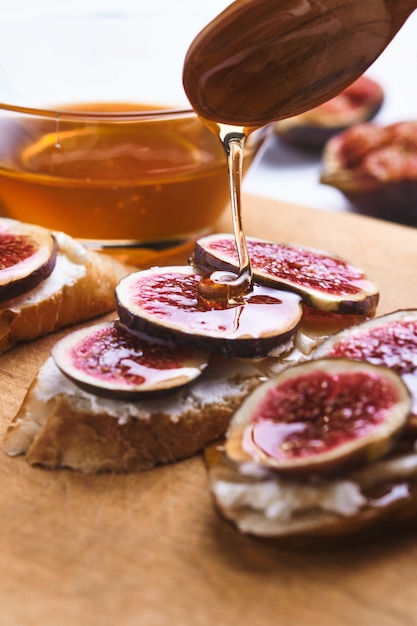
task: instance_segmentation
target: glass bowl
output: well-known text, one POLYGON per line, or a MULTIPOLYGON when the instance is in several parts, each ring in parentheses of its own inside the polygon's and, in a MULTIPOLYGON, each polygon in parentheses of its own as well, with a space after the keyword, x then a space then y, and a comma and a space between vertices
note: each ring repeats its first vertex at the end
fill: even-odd
MULTIPOLYGON (((230 203, 225 155, 220 143, 191 109, 182 86, 183 61, 189 45, 198 31, 228 3, 214 1, 208 8, 189 0, 153 0, 115 11, 101 10, 86 0, 81 11, 31 14, 0 20, 0 58, 8 61, 0 64, 0 211, 3 215, 67 232, 90 246, 116 255, 126 261, 139 265, 149 265, 176 254, 186 254, 196 238, 211 231, 230 203)), ((246 171, 264 141, 266 132, 254 133, 247 145, 244 167, 246 171)))

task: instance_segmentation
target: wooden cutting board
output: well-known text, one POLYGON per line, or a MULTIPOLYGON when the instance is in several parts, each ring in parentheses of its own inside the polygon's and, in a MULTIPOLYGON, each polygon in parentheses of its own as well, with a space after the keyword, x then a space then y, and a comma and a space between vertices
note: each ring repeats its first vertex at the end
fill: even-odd
MULTIPOLYGON (((325 551, 288 550, 240 535, 216 515, 208 494, 205 468, 201 457, 136 475, 111 475, 85 476, 69 471, 52 472, 29 467, 22 458, 9 458, 0 452, 0 624, 6 626, 221 626, 368 626, 409 626, 417 623, 417 532, 392 532, 391 536, 357 547, 325 551)), ((364 268, 381 287, 380 313, 407 307, 417 307, 417 231, 349 214, 324 212, 252 197, 244 197, 246 233, 332 250, 364 268)), ((0 358, 0 438, 16 411, 32 378, 56 339, 58 334, 18 348, 0 358)), ((230 230, 228 215, 219 228, 230 230)))

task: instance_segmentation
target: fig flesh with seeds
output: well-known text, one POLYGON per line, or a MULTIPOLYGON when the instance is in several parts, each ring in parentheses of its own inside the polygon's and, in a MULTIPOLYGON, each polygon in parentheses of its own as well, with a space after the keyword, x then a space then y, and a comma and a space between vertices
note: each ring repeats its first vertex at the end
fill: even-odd
POLYGON ((203 274, 190 266, 154 268, 133 273, 122 279, 116 289, 116 308, 121 322, 129 332, 169 345, 182 345, 230 356, 253 357, 266 356, 275 350, 283 350, 292 347, 292 340, 301 321, 302 313, 301 299, 295 294, 255 285, 253 290, 226 306, 223 302, 210 303, 200 297, 199 284, 203 274))
POLYGON ((391 449, 406 423, 411 401, 409 392, 400 377, 388 368, 346 359, 320 359, 299 364, 284 370, 275 377, 257 388, 243 403, 232 419, 227 435, 225 450, 230 460, 239 463, 255 461, 259 466, 288 475, 336 475, 347 470, 367 464, 383 456, 391 449))
POLYGON ((32 224, 27 224, 6 218, 0 218, 0 304, 6 301, 19 296, 34 288, 49 276, 55 267, 56 257, 56 245, 55 240, 50 231, 32 224))
MULTIPOLYGON (((247 244, 255 281, 279 289, 286 289, 299 294, 306 305, 328 312, 355 315, 373 315, 379 299, 378 288, 365 274, 362 270, 342 259, 323 251, 256 238, 248 237, 247 244)), ((228 234, 216 234, 199 239, 196 243, 194 253, 194 264, 207 271, 218 270, 236 270, 238 262, 235 240, 233 236, 228 234)))
POLYGON ((186 348, 177 348, 155 345, 136 338, 112 322, 106 322, 75 331, 60 340, 52 349, 52 355, 56 365, 71 381, 87 392, 117 400, 133 401, 146 397, 163 395, 189 384, 202 373, 208 363, 208 355, 203 352, 186 348))
POLYGON ((338 95, 324 103, 299 115, 282 120, 276 124, 276 132, 278 136, 288 143, 297 147, 315 150, 321 150, 327 141, 333 136, 359 123, 372 120, 381 108, 384 100, 384 92, 382 87, 376 80, 364 75, 355 81, 338 95))
POLYGON ((351 203, 357 211, 371 216, 406 224, 416 225, 417 219, 417 121, 394 123, 385 127, 369 122, 358 125, 339 134, 328 141, 323 151, 323 166, 319 182, 337 188, 351 203))
POLYGON ((346 358, 369 362, 389 367, 394 370, 400 375, 407 386, 412 396, 412 404, 406 430, 417 434, 417 310, 411 309, 397 311, 369 320, 351 328, 340 331, 322 343, 312 354, 312 358, 322 358, 326 357, 346 358))

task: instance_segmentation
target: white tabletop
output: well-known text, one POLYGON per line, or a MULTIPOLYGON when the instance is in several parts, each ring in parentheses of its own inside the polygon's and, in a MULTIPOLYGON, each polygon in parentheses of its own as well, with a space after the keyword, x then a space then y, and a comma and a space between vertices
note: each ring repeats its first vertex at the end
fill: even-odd
MULTIPOLYGON (((275 136, 269 143, 261 158, 253 165, 244 182, 244 190, 253 194, 327 210, 348 210, 348 204, 342 195, 336 190, 319 183, 321 164, 320 158, 283 145, 275 136)), ((375 121, 382 124, 417 118, 417 12, 415 12, 380 57, 369 70, 368 74, 380 82, 384 89, 386 95, 384 104, 375 121)), ((51 8, 63 10, 71 8, 85 7, 85 0, 62 0, 58 3, 54 0, 15 0, 11 2, 0 0, 0 17, 29 12, 44 12, 51 8)), ((137 6, 141 0, 88 0, 90 4, 101 10, 120 9, 121 6, 137 6)), ((228 0, 211 0, 209 10, 221 9, 228 4, 228 0)), ((207 3, 203 3, 201 10, 207 11, 207 3)), ((193 4, 195 12, 195 0, 190 0, 193 4)))

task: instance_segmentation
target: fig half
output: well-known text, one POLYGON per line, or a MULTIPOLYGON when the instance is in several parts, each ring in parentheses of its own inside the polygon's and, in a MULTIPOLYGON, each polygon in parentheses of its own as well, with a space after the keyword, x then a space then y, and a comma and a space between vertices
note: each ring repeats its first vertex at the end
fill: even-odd
POLYGON ((113 322, 94 325, 71 333, 59 341, 52 349, 52 356, 58 368, 79 387, 93 394, 119 400, 136 400, 140 398, 165 394, 180 387, 187 385, 200 375, 208 363, 208 356, 205 352, 179 347, 173 348, 165 346, 153 345, 137 338, 128 333, 113 322))
POLYGON ((217 302, 209 303, 199 296, 199 283, 203 275, 191 266, 174 266, 148 269, 130 274, 121 280, 116 289, 116 308, 121 322, 129 332, 170 345, 182 345, 230 356, 255 357, 265 356, 277 349, 281 350, 292 346, 292 339, 301 321, 302 313, 301 299, 295 294, 255 285, 253 290, 233 305, 227 305, 217 302))
MULTIPOLYGON (((377 286, 367 278, 363 271, 342 259, 319 250, 248 237, 247 244, 255 281, 276 288, 287 289, 299 294, 306 305, 330 312, 355 315, 370 315, 375 311, 379 298, 377 286)), ((237 252, 234 237, 228 234, 216 234, 199 239, 196 243, 194 253, 194 263, 207 271, 220 269, 236 271, 238 264, 237 252)))
POLYGON ((55 240, 50 231, 32 224, 27 224, 7 218, 0 218, 0 304, 21 295, 34 288, 49 276, 55 267, 56 257, 56 245, 55 240))
POLYGON ((312 358, 334 357, 339 358, 346 358, 369 362, 389 367, 399 374, 408 388, 412 396, 412 404, 407 429, 417 434, 417 310, 411 309, 397 311, 367 321, 339 332, 322 343, 312 354, 312 358))
POLYGON ((409 392, 400 377, 388 368, 346 359, 323 359, 302 363, 284 370, 274 378, 258 387, 243 403, 232 419, 228 432, 225 446, 226 454, 232 461, 239 462, 255 461, 260 466, 287 474, 300 475, 334 475, 351 468, 362 466, 386 454, 391 448, 406 424, 411 402, 409 392))
POLYGON ((371 216, 407 224, 417 224, 417 121, 405 121, 382 127, 370 122, 361 124, 343 132, 329 140, 324 149, 323 156, 323 167, 319 182, 337 188, 354 206, 360 212, 371 216))
POLYGON ((356 124, 372 120, 381 108, 384 100, 384 92, 382 86, 376 81, 367 76, 363 75, 355 81, 338 95, 324 103, 299 115, 282 120, 276 124, 276 132, 278 136, 287 142, 297 147, 316 150, 321 150, 327 141, 333 136, 356 124))

